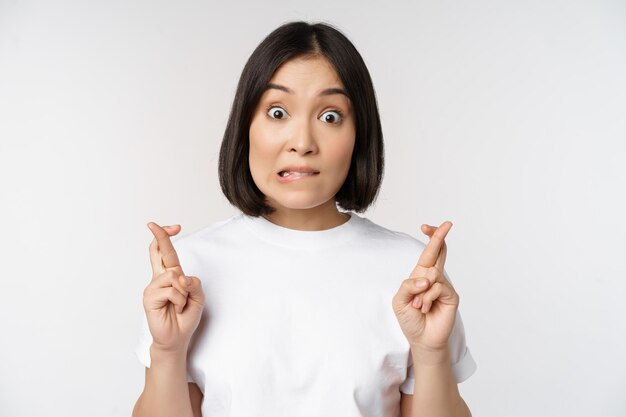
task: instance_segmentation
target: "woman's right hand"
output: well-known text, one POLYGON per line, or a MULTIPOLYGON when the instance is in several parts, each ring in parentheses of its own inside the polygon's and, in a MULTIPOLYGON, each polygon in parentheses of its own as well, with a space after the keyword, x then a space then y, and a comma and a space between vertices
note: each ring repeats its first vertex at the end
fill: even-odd
POLYGON ((192 334, 198 327, 204 306, 205 298, 200 280, 196 277, 190 277, 184 276, 177 254, 169 237, 178 234, 181 230, 179 225, 161 227, 153 222, 149 222, 148 227, 155 236, 149 247, 152 270, 152 280, 143 292, 143 303, 149 327, 153 340, 153 347, 168 352, 174 352, 187 351, 192 334), (190 286, 185 282, 188 277, 191 282, 190 286))

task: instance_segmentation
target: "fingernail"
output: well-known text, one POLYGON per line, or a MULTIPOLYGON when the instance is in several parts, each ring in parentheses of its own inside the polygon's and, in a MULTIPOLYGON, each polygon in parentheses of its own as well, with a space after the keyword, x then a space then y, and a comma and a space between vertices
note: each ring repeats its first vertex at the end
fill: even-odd
POLYGON ((186 285, 190 286, 192 283, 192 279, 190 277, 186 276, 185 275, 185 279, 186 285))

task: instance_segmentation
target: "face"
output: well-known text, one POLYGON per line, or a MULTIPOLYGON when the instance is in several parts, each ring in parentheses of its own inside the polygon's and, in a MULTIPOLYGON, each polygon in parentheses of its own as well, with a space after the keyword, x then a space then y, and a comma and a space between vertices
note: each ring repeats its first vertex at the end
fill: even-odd
POLYGON ((284 63, 274 74, 268 88, 262 96, 252 118, 249 134, 249 159, 251 174, 256 185, 266 197, 269 204, 276 209, 307 209, 334 202, 334 197, 346 179, 355 142, 355 124, 352 106, 348 97, 337 90, 343 91, 343 85, 331 64, 324 58, 305 59, 297 58, 284 63), (293 171, 306 167, 318 173, 311 175, 292 171, 285 178, 280 172, 291 165, 293 171))

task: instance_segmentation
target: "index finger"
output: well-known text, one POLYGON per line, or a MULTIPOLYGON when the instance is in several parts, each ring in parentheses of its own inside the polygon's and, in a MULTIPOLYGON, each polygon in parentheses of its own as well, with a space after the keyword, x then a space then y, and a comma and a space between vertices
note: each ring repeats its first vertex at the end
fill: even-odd
POLYGON ((430 267, 434 266, 441 250, 442 245, 447 234, 452 226, 452 222, 446 221, 439 227, 437 229, 430 238, 429 242, 422 252, 418 261, 418 265, 425 267, 430 267))
POLYGON ((154 222, 149 222, 148 226, 151 231, 156 238, 163 265, 165 268, 180 267, 180 263, 176 252, 171 241, 168 233, 162 228, 154 222))

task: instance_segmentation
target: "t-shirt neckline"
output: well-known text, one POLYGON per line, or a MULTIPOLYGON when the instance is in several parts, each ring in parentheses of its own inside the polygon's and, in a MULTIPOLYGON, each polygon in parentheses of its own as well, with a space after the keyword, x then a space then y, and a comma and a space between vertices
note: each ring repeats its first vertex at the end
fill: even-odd
POLYGON ((363 219, 353 212, 341 212, 350 216, 347 221, 337 226, 327 229, 316 231, 304 231, 287 228, 273 223, 262 216, 255 217, 241 213, 244 224, 263 240, 275 244, 294 247, 318 248, 332 246, 342 243, 356 236, 359 224, 363 219))

